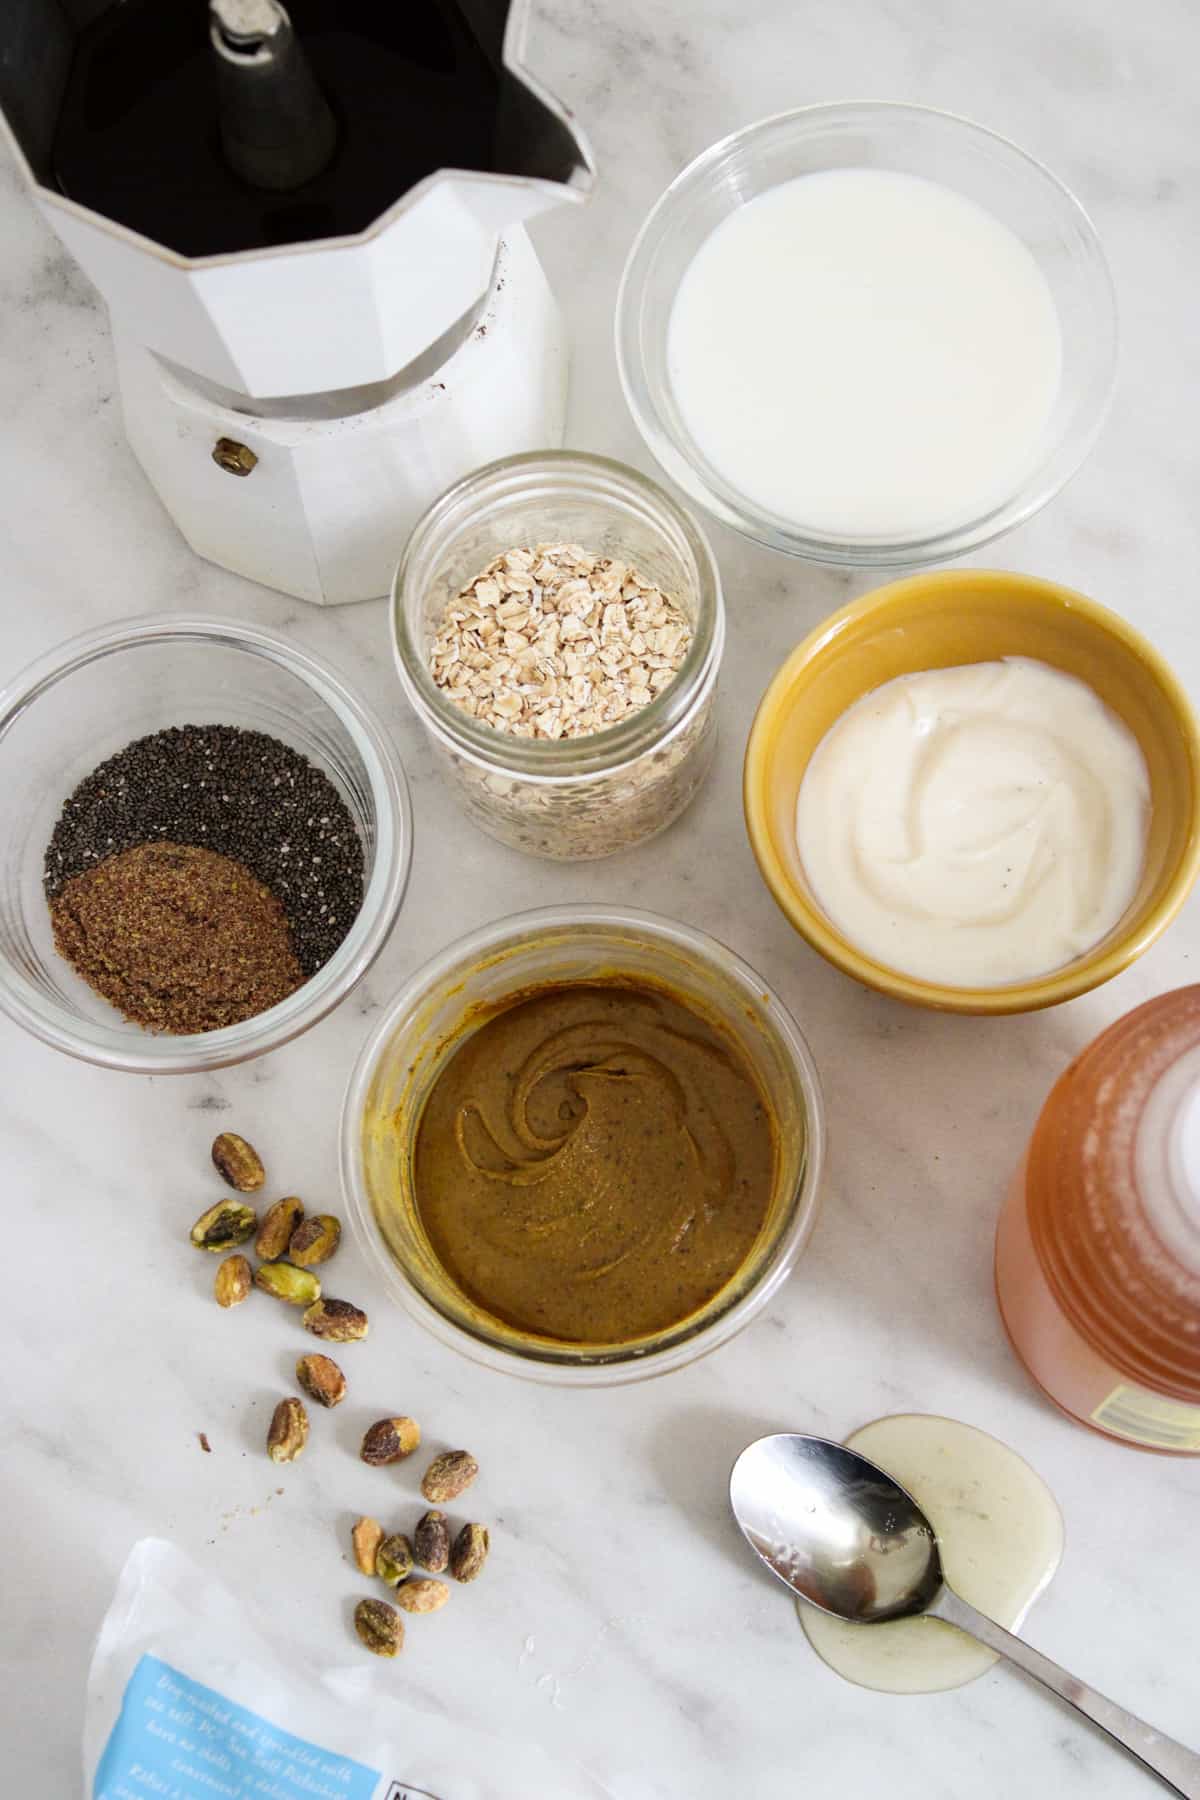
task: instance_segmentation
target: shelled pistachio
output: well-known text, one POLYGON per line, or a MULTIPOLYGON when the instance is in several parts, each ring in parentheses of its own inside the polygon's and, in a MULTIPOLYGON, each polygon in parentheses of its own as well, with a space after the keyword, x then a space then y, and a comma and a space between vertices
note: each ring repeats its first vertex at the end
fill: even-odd
POLYGON ((307 1218, 294 1229, 287 1247, 289 1259, 301 1267, 309 1267, 324 1263, 332 1257, 340 1244, 341 1226, 336 1216, 325 1214, 307 1218))
POLYGON ((208 1209, 196 1220, 191 1229, 190 1238, 194 1247, 214 1253, 221 1253, 244 1243, 255 1231, 257 1222, 254 1210, 245 1203, 223 1200, 208 1209))
POLYGON ((369 1325, 366 1313, 347 1301, 324 1297, 308 1308, 303 1317, 303 1324, 308 1331, 328 1341, 345 1342, 361 1340, 368 1335, 369 1325))
POLYGON ((303 1220, 304 1210, 302 1202, 296 1196, 287 1196, 274 1203, 263 1216, 258 1228, 254 1249, 261 1260, 270 1261, 283 1257, 288 1250, 291 1238, 303 1220))
POLYGON ((404 1644, 404 1622, 394 1607, 383 1601, 375 1599, 363 1599, 356 1606, 354 1620, 357 1635, 366 1648, 379 1656, 394 1657, 404 1644))
POLYGON ((479 1523, 469 1523, 462 1528, 455 1540, 450 1557, 450 1571, 456 1580, 464 1583, 472 1581, 481 1573, 489 1552, 490 1540, 488 1529, 479 1523))
POLYGON ((377 1420, 365 1433, 360 1450, 361 1460, 372 1466, 384 1466, 403 1460, 418 1448, 421 1440, 420 1428, 415 1420, 406 1415, 377 1420))
POLYGON ((308 1436, 308 1417, 302 1402, 294 1397, 287 1397, 277 1404, 269 1426, 267 1442, 268 1454, 273 1462, 282 1464, 294 1461, 304 1450, 308 1436))
POLYGON ((347 1389, 346 1379, 338 1364, 328 1357, 317 1353, 301 1356, 296 1365, 296 1377, 299 1384, 310 1397, 323 1407, 330 1408, 339 1404, 344 1397, 347 1389))
POLYGON ((214 1140, 211 1151, 212 1160, 218 1172, 227 1183, 238 1191, 255 1191, 265 1183, 265 1170, 261 1159, 252 1145, 237 1133, 220 1133, 214 1140))
POLYGON ((253 1279, 251 1264, 244 1255, 234 1254, 226 1257, 218 1267, 214 1280, 214 1296, 220 1307, 229 1308, 240 1304, 249 1294, 253 1279))
POLYGON ((382 1526, 376 1519, 364 1516, 358 1519, 352 1529, 351 1540, 356 1566, 364 1575, 373 1576, 377 1574, 377 1555, 384 1538, 382 1526))
POLYGON ((479 1465, 473 1456, 465 1450, 455 1450, 442 1453, 429 1465, 421 1484, 421 1493, 430 1503, 440 1504, 456 1499, 472 1484, 479 1472, 479 1465))
POLYGON ((405 1582, 396 1592, 395 1604, 409 1614, 425 1614, 440 1610, 450 1598, 450 1588, 442 1581, 426 1578, 416 1578, 405 1582))
POLYGON ((397 1587, 409 1577, 414 1565, 412 1548, 408 1538, 403 1533, 393 1533, 383 1538, 377 1549, 375 1574, 390 1587, 397 1587))
POLYGON ((321 1299, 320 1282, 310 1271, 295 1268, 286 1262, 268 1262, 260 1265, 255 1273, 254 1280, 257 1287, 288 1304, 310 1308, 321 1299))

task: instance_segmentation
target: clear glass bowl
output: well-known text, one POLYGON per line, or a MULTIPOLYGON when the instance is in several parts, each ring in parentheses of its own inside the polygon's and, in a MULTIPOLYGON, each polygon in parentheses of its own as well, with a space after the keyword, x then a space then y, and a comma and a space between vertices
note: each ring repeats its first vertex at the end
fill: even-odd
POLYGON ((572 451, 517 455, 486 466, 445 493, 414 528, 396 575, 391 599, 396 663, 404 693, 426 728, 442 769, 474 824, 511 847, 554 860, 587 860, 612 854, 663 831, 689 805, 710 767, 716 742, 715 691, 724 646, 725 618, 719 571, 706 537, 689 515, 654 482, 616 461, 572 451), (686 610, 692 624, 692 644, 676 677, 657 698, 620 723, 584 737, 557 740, 516 738, 474 718, 437 687, 429 671, 429 648, 447 604, 498 555, 515 546, 570 541, 600 555, 629 562, 686 610))
POLYGON ((745 963, 715 939, 682 924, 634 909, 589 905, 540 909, 498 921, 451 945, 412 977, 372 1031, 348 1084, 341 1124, 342 1179, 348 1212, 366 1256, 411 1315, 440 1340, 488 1367, 556 1384, 617 1385, 679 1368, 724 1343, 761 1311, 795 1265, 815 1222, 824 1149, 824 1109, 817 1072, 803 1036, 779 999, 745 963), (411 1183, 412 1149, 425 1097, 460 1040, 460 1027, 471 1012, 545 985, 611 978, 615 973, 664 985, 719 1024, 740 1044, 773 1108, 779 1131, 778 1161, 769 1215, 744 1267, 703 1309, 662 1332, 621 1344, 578 1346, 521 1332, 473 1304, 451 1281, 432 1252, 417 1211, 411 1183))
POLYGON ((930 109, 886 102, 857 102, 807 107, 763 120, 713 145, 685 169, 659 199, 642 227, 626 264, 616 307, 616 355, 627 402, 649 448, 674 482, 709 513, 760 544, 816 562, 863 567, 905 567, 962 555, 1025 521, 1060 490, 1089 453, 1107 414, 1115 373, 1117 330, 1113 285, 1094 227, 1077 200, 1046 168, 1005 139, 965 119, 930 109), (681 279, 708 235, 736 208, 786 180, 813 172, 845 167, 869 167, 920 176, 958 191, 1006 225, 1033 255, 1052 291, 1061 325, 1063 358, 1060 388, 1040 457, 1016 493, 991 510, 934 535, 892 540, 811 536, 782 516, 758 510, 714 469, 686 430, 673 395, 667 369, 668 324, 681 279))
POLYGON ((307 1029, 339 1003, 379 953, 396 919, 407 881, 413 839, 404 772, 381 725, 339 678, 311 657, 269 634, 231 620, 173 615, 142 616, 90 631, 56 648, 23 671, 0 696, 0 1009, 53 1047, 107 1067, 153 1074, 214 1069, 270 1051, 307 1029), (55 950, 43 885, 43 854, 65 799, 98 764, 139 736, 188 722, 225 724, 264 731, 298 750, 330 778, 349 810, 363 842, 366 883, 361 911, 340 947, 323 968, 280 1004, 238 1025, 206 1033, 172 1036, 151 1033, 124 1019, 83 981, 55 950))

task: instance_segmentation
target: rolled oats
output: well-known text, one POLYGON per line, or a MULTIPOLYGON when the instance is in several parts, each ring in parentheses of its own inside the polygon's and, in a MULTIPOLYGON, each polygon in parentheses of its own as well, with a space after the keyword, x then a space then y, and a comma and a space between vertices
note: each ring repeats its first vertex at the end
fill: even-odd
POLYGON ((711 689, 674 733, 630 761, 600 774, 550 783, 493 769, 454 749, 448 752, 446 765, 467 814, 480 829, 516 849, 553 860, 581 860, 603 857, 626 849, 664 830, 689 804, 709 771, 716 743, 717 724, 711 689))
MULTIPOLYGON (((721 601, 667 555, 656 572, 667 588, 655 586, 617 553, 601 555, 565 542, 517 547, 494 559, 464 587, 439 576, 425 596, 429 630, 423 655, 443 703, 433 710, 423 696, 413 696, 467 812, 480 828, 514 848, 556 860, 587 860, 627 849, 666 828, 690 802, 711 766, 717 731, 715 699, 721 644, 721 601), (620 723, 620 741, 608 751, 596 735, 620 723), (650 704, 677 683, 664 708, 650 704), (486 745, 470 723, 487 724, 486 745)), ((644 564, 663 551, 638 550, 644 564)))
POLYGON ((574 543, 515 548, 497 558, 447 605, 429 654, 432 677, 449 699, 482 722, 513 735, 556 740, 582 737, 620 722, 666 689, 681 667, 691 643, 691 622, 680 604, 621 561, 595 556, 574 543))

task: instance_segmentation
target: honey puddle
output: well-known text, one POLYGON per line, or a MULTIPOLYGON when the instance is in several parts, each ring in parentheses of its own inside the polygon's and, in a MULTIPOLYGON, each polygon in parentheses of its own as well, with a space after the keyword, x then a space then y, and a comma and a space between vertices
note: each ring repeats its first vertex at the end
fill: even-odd
MULTIPOLYGON (((992 1436, 969 1425, 933 1415, 909 1414, 884 1417, 858 1430, 845 1442, 892 1474, 917 1500, 937 1532, 946 1578, 962 1597, 1011 1631, 1016 1631, 1059 1567, 1063 1546, 1063 1524, 1057 1503, 1043 1481, 1020 1456, 992 1436)), ((929 1693, 961 1686, 987 1671, 998 1657, 946 1622, 919 1617, 875 1625, 853 1625, 823 1614, 802 1601, 797 1603, 801 1624, 817 1654, 839 1675, 865 1688, 894 1693, 929 1693)))

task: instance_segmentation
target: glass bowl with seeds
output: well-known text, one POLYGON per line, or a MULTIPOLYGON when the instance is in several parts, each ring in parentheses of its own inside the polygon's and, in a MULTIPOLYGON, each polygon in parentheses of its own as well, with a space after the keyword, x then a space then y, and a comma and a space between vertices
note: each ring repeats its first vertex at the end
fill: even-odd
POLYGON ((605 458, 564 450, 501 459, 469 476, 437 500, 413 531, 392 586, 394 651, 401 685, 439 754, 440 765, 472 820, 491 836, 529 853, 557 860, 586 860, 619 852, 667 828, 694 797, 710 766, 715 745, 714 698, 724 643, 724 607, 716 561, 701 528, 660 487, 630 468, 605 458))
POLYGON ((0 1008, 43 1042, 100 1065, 144 1073, 191 1072, 225 1066, 270 1051, 307 1029, 341 1001, 380 951, 398 915, 408 876, 413 831, 405 776, 385 731, 339 675, 285 641, 232 619, 151 614, 89 631, 40 658, 0 692, 0 1008))

